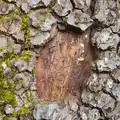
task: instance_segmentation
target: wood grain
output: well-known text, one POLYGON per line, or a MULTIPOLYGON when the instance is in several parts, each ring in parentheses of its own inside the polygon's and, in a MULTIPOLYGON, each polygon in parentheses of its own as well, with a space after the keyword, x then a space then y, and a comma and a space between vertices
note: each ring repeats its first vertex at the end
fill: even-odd
POLYGON ((80 97, 80 95, 84 85, 86 82, 91 72, 92 55, 91 50, 89 39, 89 31, 84 32, 86 33, 80 34, 74 33, 69 31, 65 32, 61 32, 59 31, 53 40, 52 40, 48 43, 46 45, 42 50, 40 53, 40 56, 37 62, 36 67, 37 88, 37 92, 40 97, 40 99, 47 100, 63 100, 69 95, 67 94, 71 94, 75 96, 80 97))

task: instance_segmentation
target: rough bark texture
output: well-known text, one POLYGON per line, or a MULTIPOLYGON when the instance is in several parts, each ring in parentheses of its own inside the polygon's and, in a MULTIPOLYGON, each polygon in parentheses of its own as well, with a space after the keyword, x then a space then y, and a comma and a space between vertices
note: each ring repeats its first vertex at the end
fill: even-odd
MULTIPOLYGON (((52 120, 120 120, 120 0, 0 0, 0 120, 37 120, 41 119, 52 120), (53 67, 52 58, 55 55, 57 59, 61 60, 63 59, 59 59, 61 52, 63 56, 70 56, 66 59, 64 59, 66 64, 72 63, 73 66, 69 68, 68 73, 64 73, 65 69, 61 70, 59 75, 63 74, 67 77, 69 77, 67 86, 72 94, 72 87, 76 90, 80 89, 77 83, 86 80, 88 73, 90 73, 86 63, 91 66, 91 57, 95 54, 92 50, 93 55, 91 56, 89 49, 89 44, 84 43, 85 39, 91 42, 97 53, 97 59, 92 62, 92 70, 86 86, 81 94, 81 103, 74 97, 69 96, 69 100, 67 105, 59 102, 41 102, 41 100, 36 93, 37 89, 35 84, 39 82, 38 89, 39 93, 42 98, 58 99, 58 92, 62 90, 55 91, 55 97, 43 95, 43 93, 51 93, 46 88, 43 92, 40 82, 41 77, 38 73, 38 80, 35 79, 35 67, 39 57, 40 57, 38 64, 40 67, 37 72, 42 71, 53 76, 59 72, 57 70, 63 62, 59 62, 58 67, 56 64, 56 69, 52 68, 52 72, 55 70, 55 74, 51 74, 49 70, 47 72, 43 69, 50 66, 53 67), (73 60, 77 60, 81 54, 82 49, 78 43, 83 41, 85 54, 88 56, 77 66, 78 63, 73 60), (50 54, 48 54, 48 48, 55 44, 57 51, 50 54), (76 44, 69 50, 66 45, 70 46, 70 41, 76 44), (62 41, 67 44, 61 44, 61 48, 60 50, 59 45, 62 41), (47 56, 47 65, 42 65, 45 61, 47 56), (85 34, 89 34, 87 38, 83 38, 85 34), (56 30, 54 26, 57 26, 58 32, 56 30), (39 52, 41 48, 44 52, 39 52), (77 51, 76 55, 73 53, 77 51)), ((56 83, 60 86, 64 83, 63 77, 56 77, 58 82, 58 78, 62 81, 56 83)), ((47 80, 46 82, 47 88, 51 81, 47 80)), ((53 88, 49 87, 52 92, 54 92, 53 88)), ((54 65, 57 62, 54 58, 54 65)))

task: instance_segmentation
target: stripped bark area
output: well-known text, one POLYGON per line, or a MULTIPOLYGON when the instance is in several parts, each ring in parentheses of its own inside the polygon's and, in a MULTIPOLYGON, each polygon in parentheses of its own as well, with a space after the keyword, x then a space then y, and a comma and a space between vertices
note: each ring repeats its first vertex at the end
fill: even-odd
POLYGON ((63 100, 70 94, 78 97, 79 99, 82 90, 91 72, 92 55, 90 43, 90 30, 87 31, 81 34, 70 32, 72 31, 58 31, 57 35, 54 37, 55 38, 48 43, 47 43, 45 47, 41 50, 39 59, 38 60, 36 66, 37 90, 37 92, 40 97, 40 99, 45 100, 51 100, 49 101, 56 100, 63 100))

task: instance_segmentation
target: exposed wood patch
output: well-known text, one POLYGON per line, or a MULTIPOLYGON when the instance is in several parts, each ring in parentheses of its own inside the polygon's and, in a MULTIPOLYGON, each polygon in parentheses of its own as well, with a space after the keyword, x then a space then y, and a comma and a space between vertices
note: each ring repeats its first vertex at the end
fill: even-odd
POLYGON ((37 92, 41 99, 46 100, 63 100, 69 95, 67 94, 71 94, 75 96, 80 97, 80 95, 84 85, 86 82, 91 72, 92 55, 90 43, 89 41, 90 37, 90 32, 89 30, 82 34, 74 33, 69 31, 65 32, 58 31, 57 35, 44 47, 40 53, 40 56, 37 63, 36 68, 37 88, 37 92))

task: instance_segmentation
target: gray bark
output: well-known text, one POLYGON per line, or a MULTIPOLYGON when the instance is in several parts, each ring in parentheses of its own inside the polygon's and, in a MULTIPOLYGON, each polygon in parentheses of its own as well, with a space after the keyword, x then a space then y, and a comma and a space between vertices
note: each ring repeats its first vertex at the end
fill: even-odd
POLYGON ((34 119, 39 120, 43 118, 53 120, 110 120, 120 120, 120 53, 120 0, 0 0, 0 92, 0 120, 7 120, 8 118, 12 120, 32 120, 34 119), (68 29, 68 28, 74 32, 78 31, 83 32, 89 29, 91 30, 91 39, 92 46, 94 46, 98 57, 92 64, 92 73, 87 83, 86 87, 82 93, 81 100, 81 104, 77 104, 76 101, 71 101, 68 106, 66 106, 60 103, 52 102, 48 103, 40 101, 36 93, 36 84, 35 73, 34 71, 37 59, 39 56, 39 52, 42 46, 52 39, 57 33, 56 29, 53 29, 57 26, 58 30, 64 30, 68 29))

